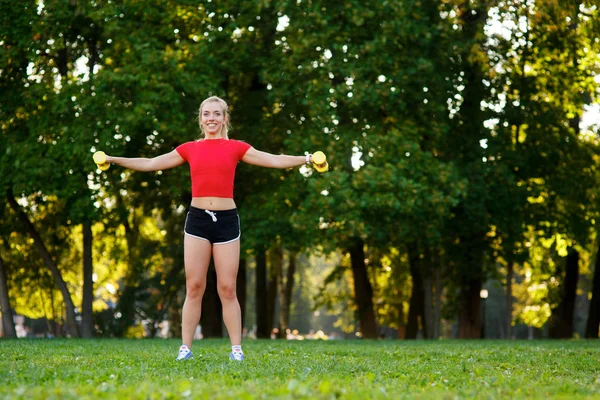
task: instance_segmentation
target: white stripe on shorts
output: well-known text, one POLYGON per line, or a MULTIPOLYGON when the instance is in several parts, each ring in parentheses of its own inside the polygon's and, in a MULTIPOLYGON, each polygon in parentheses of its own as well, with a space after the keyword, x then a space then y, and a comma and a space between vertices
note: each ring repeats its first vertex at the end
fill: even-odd
POLYGON ((193 235, 188 233, 184 230, 184 234, 189 236, 192 237, 204 240, 210 242, 208 239, 198 236, 193 235))

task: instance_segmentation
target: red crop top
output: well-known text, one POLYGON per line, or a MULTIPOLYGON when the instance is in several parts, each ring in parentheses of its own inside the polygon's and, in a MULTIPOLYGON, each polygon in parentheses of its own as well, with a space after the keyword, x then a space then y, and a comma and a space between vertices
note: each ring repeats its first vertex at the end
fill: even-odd
POLYGON ((244 156, 251 146, 244 142, 228 139, 206 139, 185 143, 177 147, 176 150, 182 158, 189 163, 192 186, 192 196, 196 197, 215 196, 213 197, 233 198, 234 180, 235 172, 237 164, 244 156))

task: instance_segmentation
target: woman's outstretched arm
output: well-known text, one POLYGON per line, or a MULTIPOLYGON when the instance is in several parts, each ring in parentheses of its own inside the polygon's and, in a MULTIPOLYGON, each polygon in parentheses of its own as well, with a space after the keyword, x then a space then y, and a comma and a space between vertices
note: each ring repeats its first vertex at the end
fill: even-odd
POLYGON ((164 154, 153 158, 133 158, 106 156, 106 161, 109 163, 115 164, 126 168, 138 171, 154 171, 170 169, 184 163, 185 161, 175 149, 169 153, 164 154))
POLYGON ((241 160, 249 164, 271 168, 277 168, 282 169, 300 166, 308 162, 306 156, 276 155, 254 149, 252 146, 246 153, 241 160))

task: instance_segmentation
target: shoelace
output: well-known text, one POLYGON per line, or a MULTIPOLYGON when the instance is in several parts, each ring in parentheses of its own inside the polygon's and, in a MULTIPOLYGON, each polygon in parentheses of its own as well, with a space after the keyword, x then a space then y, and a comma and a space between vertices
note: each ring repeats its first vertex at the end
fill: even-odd
POLYGON ((216 213, 212 212, 208 210, 205 210, 205 212, 211 216, 213 222, 217 222, 217 220, 216 213))

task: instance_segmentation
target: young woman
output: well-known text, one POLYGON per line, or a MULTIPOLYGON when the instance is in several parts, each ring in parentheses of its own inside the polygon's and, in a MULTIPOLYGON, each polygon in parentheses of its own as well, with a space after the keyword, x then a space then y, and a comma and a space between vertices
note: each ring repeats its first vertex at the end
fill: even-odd
POLYGON ((190 167, 192 186, 192 202, 185 222, 184 253, 186 284, 186 296, 182 313, 182 341, 177 360, 184 360, 192 357, 191 347, 194 333, 200 319, 202 300, 206 285, 207 272, 211 256, 214 260, 217 276, 218 293, 223 306, 223 319, 229 335, 232 347, 230 359, 241 362, 244 358, 241 345, 242 333, 241 312, 236 293, 236 280, 239 266, 240 244, 240 230, 239 217, 233 197, 234 177, 237 164, 240 160, 249 164, 273 168, 290 168, 311 162, 311 155, 301 156, 275 155, 257 150, 245 142, 228 139, 229 123, 228 105, 223 99, 213 96, 203 101, 200 107, 199 123, 203 135, 201 139, 182 144, 169 153, 152 158, 130 158, 106 156, 106 162, 139 171, 153 171, 169 169, 187 162, 190 167))

